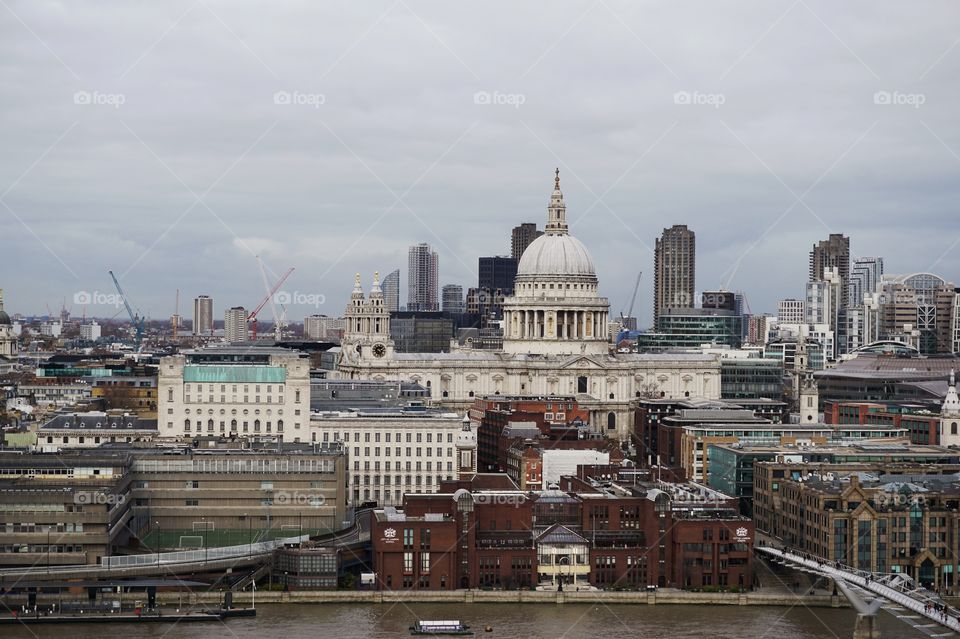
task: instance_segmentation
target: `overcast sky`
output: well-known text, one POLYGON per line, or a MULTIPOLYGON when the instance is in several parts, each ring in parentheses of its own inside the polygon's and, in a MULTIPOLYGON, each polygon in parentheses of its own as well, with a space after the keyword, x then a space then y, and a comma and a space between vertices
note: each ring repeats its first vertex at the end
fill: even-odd
POLYGON ((295 266, 284 289, 294 297, 288 315, 341 314, 358 270, 368 288, 373 271, 406 270, 407 245, 428 241, 440 255, 440 282, 475 286, 478 256, 509 253, 510 227, 527 220, 543 225, 555 167, 559 166, 572 231, 594 255, 601 287, 616 314, 627 305, 638 271, 644 274, 636 310, 643 324, 651 319, 653 239, 667 226, 686 222, 697 234, 697 289, 744 290, 754 312, 775 311, 777 298, 802 295, 811 245, 832 231, 850 234, 855 256, 883 255, 888 272, 931 271, 960 282, 960 128, 960 5, 956 2, 856 2, 759 0, 754 2, 464 2, 407 0, 359 2, 170 2, 5 0, 0 7, 0 277, 8 312, 44 313, 90 293, 89 315, 114 316, 108 268, 118 273, 132 303, 153 319, 170 316, 179 287, 182 315, 192 316, 189 300, 200 293, 215 296, 217 318, 228 305, 254 306, 265 292, 254 255, 262 255, 272 278, 295 266))

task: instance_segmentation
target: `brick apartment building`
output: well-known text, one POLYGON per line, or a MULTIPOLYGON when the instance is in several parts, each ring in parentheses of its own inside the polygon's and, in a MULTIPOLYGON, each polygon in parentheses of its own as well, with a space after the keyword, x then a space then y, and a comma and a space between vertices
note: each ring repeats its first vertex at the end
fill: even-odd
MULTIPOLYGON (((578 439, 579 431, 589 423, 589 412, 579 407, 574 397, 562 396, 534 397, 512 397, 488 396, 476 400, 469 412, 470 419, 477 424, 478 456, 478 472, 506 472, 507 452, 515 436, 504 436, 504 431, 512 425, 516 431, 524 430, 519 426, 538 429, 542 435, 554 439, 578 439)), ((515 437, 529 436, 532 432, 528 431, 515 437)))
POLYGON ((537 492, 521 490, 503 474, 477 474, 471 481, 446 482, 436 494, 408 494, 402 511, 390 507, 374 512, 371 534, 378 589, 529 588, 534 587, 575 589, 581 587, 641 589, 649 586, 691 588, 747 588, 753 584, 752 545, 754 530, 751 520, 736 514, 736 501, 702 486, 645 482, 628 484, 563 476, 559 487, 537 492))

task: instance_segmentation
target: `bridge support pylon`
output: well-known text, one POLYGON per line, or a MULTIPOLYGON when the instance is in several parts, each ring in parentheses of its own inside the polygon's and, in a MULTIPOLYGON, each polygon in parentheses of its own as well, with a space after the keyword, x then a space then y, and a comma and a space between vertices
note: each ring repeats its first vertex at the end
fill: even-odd
POLYGON ((857 617, 853 635, 853 639, 880 639, 880 632, 877 626, 877 618, 876 614, 858 614, 857 617))

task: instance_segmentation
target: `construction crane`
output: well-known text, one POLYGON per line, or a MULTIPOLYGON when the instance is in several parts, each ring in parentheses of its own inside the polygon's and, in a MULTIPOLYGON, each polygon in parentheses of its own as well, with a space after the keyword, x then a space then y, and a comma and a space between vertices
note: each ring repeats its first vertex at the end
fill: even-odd
POLYGON ((276 309, 274 303, 274 295, 290 275, 295 270, 292 266, 280 277, 273 287, 269 287, 262 261, 257 257, 259 263, 265 290, 267 291, 266 295, 254 310, 247 316, 247 321, 252 324, 252 332, 254 342, 257 338, 257 318, 258 314, 269 301, 273 312, 275 325, 275 334, 278 340, 281 338, 281 334, 282 328, 277 318, 276 309))
POLYGON ((637 295, 642 275, 642 271, 640 271, 636 279, 629 306, 626 315, 622 310, 620 314, 621 324, 622 327, 616 338, 616 344, 619 345, 622 340, 627 337, 630 330, 627 325, 627 318, 632 318, 637 295))
POLYGON ((642 275, 642 271, 640 271, 636 279, 635 284, 628 309, 626 315, 621 311, 621 320, 623 321, 624 325, 627 317, 633 317, 633 312, 639 287, 641 280, 642 275))
POLYGON ((112 270, 109 273, 118 292, 122 300, 127 313, 133 325, 135 332, 135 343, 138 353, 141 348, 144 329, 145 320, 133 311, 120 284, 117 279, 112 270))

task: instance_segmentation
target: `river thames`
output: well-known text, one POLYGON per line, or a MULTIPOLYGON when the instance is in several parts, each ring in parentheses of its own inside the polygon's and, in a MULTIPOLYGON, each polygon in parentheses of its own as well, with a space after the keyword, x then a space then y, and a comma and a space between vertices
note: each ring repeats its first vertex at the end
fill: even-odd
MULTIPOLYGON (((852 636, 856 614, 850 609, 792 607, 736 606, 537 604, 399 604, 275 604, 258 606, 258 617, 251 619, 234 619, 223 622, 171 624, 113 625, 5 626, 0 633, 6 639, 44 639, 48 638, 97 639, 122 636, 151 637, 158 639, 210 639, 215 636, 242 639, 350 639, 382 638, 410 636, 408 628, 415 619, 462 619, 474 629, 477 637, 502 638, 545 638, 624 639, 668 637, 679 639, 764 639, 845 639, 852 636), (493 627, 491 632, 483 632, 487 624, 493 627)), ((908 639, 925 636, 882 611, 879 618, 882 636, 908 639)))

